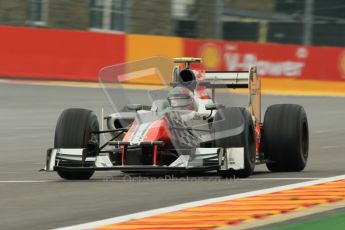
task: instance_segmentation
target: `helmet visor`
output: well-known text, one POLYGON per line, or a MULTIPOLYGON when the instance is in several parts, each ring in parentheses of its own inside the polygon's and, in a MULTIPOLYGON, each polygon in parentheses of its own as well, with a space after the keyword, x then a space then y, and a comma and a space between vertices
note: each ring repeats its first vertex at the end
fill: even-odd
POLYGON ((181 95, 175 95, 168 97, 168 101, 169 101, 171 107, 174 108, 179 108, 189 106, 193 104, 193 100, 189 95, 183 94, 179 94, 181 95))

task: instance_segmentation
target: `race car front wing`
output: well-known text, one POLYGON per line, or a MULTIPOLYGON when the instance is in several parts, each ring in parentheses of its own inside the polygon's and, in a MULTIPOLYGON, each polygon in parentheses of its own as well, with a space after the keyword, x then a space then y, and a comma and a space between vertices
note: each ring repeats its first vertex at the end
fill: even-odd
MULTIPOLYGON (((46 164, 45 167, 42 171, 57 171, 59 170, 80 172, 91 171, 107 171, 114 170, 130 172, 132 171, 139 172, 168 172, 172 173, 177 172, 198 172, 218 170, 230 170, 228 169, 238 170, 244 168, 244 148, 196 148, 188 154, 181 155, 173 162, 169 165, 155 165, 154 159, 152 165, 126 165, 122 160, 122 164, 116 164, 115 166, 109 153, 103 151, 95 156, 88 156, 88 150, 81 148, 52 148, 47 150, 46 164), (69 164, 65 164, 64 162, 69 162, 69 164)), ((117 142, 117 146, 127 146, 131 143, 123 142, 125 143, 117 142)), ((153 146, 161 143, 151 143, 153 146)), ((149 143, 143 143, 144 145, 148 145, 149 143)))

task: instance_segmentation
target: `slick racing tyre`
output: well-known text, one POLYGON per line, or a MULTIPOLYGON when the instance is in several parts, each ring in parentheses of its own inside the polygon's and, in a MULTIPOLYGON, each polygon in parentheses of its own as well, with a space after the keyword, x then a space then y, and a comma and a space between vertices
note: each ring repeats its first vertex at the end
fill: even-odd
MULTIPOLYGON (((88 142, 91 138, 92 132, 99 131, 99 126, 97 118, 95 114, 90 110, 75 108, 71 108, 63 111, 58 120, 55 131, 54 148, 87 148, 88 142)), ((82 172, 70 172, 59 169, 57 172, 59 176, 65 179, 72 180, 84 180, 88 179, 93 175, 94 171, 82 172)), ((80 163, 71 162, 65 161, 67 162, 61 162, 60 166, 67 166, 71 167, 76 166, 81 166, 80 163)), ((99 135, 96 136, 99 146, 99 135)))
POLYGON ((214 147, 230 148, 235 147, 244 147, 244 169, 240 170, 235 170, 219 171, 219 174, 223 177, 239 177, 244 178, 250 176, 254 170, 255 166, 256 154, 255 141, 253 120, 249 112, 245 108, 235 107, 225 107, 227 108, 220 109, 216 112, 212 126, 212 130, 215 134, 214 147))
POLYGON ((276 105, 273 105, 268 108, 265 114, 263 128, 263 143, 264 153, 268 160, 266 164, 268 169, 273 172, 292 171, 302 171, 306 166, 308 157, 309 139, 308 123, 306 113, 302 106, 293 104, 280 104, 276 105))

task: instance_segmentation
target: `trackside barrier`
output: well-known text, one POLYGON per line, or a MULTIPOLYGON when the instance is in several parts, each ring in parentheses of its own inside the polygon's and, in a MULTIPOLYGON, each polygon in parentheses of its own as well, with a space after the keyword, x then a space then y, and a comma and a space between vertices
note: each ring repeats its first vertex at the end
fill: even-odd
MULTIPOLYGON (((211 70, 232 71, 243 71, 254 65, 258 66, 258 75, 265 78, 314 80, 325 81, 340 81, 345 82, 345 47, 320 47, 276 44, 272 43, 261 44, 252 42, 233 42, 217 40, 184 39, 175 37, 144 35, 111 34, 83 31, 79 31, 52 29, 42 29, 22 27, 0 26, 0 77, 15 78, 27 78, 90 81, 98 81, 98 71, 104 66, 142 59, 154 56, 164 56, 168 57, 187 56, 202 57, 204 61, 201 65, 211 70)), ((149 77, 146 82, 151 84, 149 77)))
POLYGON ((246 71, 251 66, 257 65, 258 75, 262 77, 313 80, 336 81, 345 81, 345 48, 335 47, 322 47, 291 45, 287 45, 268 43, 263 44, 251 42, 231 42, 216 40, 208 40, 184 39, 184 52, 185 56, 199 56, 203 58, 203 66, 209 69, 213 69, 231 71, 246 71))
POLYGON ((101 67, 115 63, 120 63, 125 61, 125 45, 126 35, 114 34, 106 34, 90 32, 52 29, 43 29, 0 26, 0 77, 6 77, 25 78, 48 79, 69 80, 98 81, 98 72, 101 67))

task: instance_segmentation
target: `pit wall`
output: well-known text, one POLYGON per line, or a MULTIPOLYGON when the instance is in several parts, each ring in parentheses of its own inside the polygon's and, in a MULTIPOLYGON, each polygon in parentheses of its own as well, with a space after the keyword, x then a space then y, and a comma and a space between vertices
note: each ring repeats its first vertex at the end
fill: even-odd
POLYGON ((161 36, 126 34, 117 34, 64 30, 0 26, 0 76, 7 78, 47 79, 86 81, 98 81, 98 71, 104 66, 147 58, 154 56, 165 56, 169 57, 188 56, 200 57, 204 59, 203 67, 215 70, 247 70, 252 65, 257 65, 259 75, 267 79, 290 79, 345 82, 345 47, 320 47, 266 43, 262 44, 251 42, 233 42, 217 40, 203 40, 161 36))

